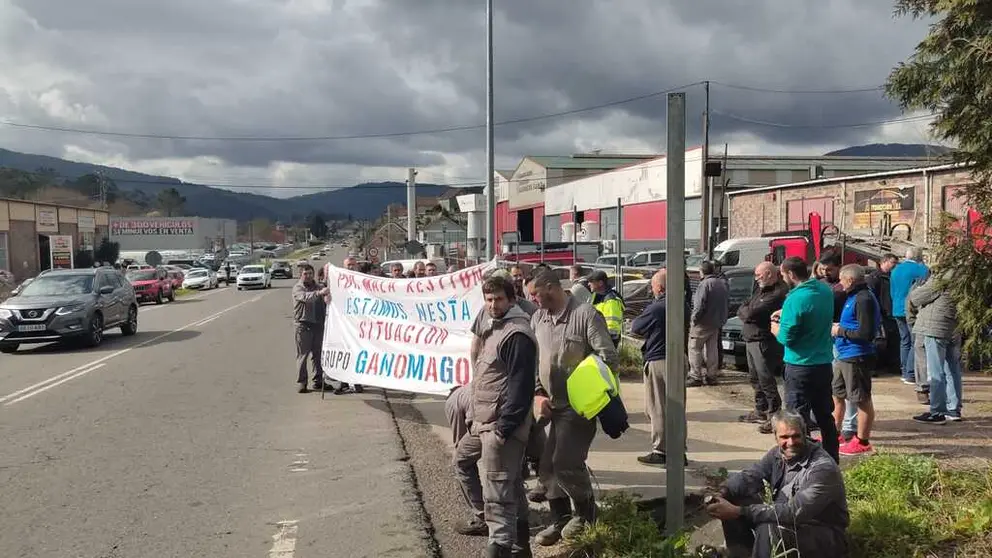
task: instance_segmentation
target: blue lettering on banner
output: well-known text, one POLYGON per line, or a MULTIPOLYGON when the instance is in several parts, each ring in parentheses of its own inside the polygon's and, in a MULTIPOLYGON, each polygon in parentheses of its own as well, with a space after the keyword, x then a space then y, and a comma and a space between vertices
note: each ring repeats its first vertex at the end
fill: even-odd
POLYGON ((411 379, 421 381, 423 380, 424 373, 425 359, 424 355, 411 355, 408 356, 407 372, 406 376, 411 379))
MULTIPOLYGON (((446 356, 434 357, 402 353, 380 353, 361 350, 355 355, 353 372, 357 375, 363 375, 391 377, 397 380, 409 379, 410 380, 451 385, 467 385, 470 381, 470 365, 467 358, 446 356)), ((329 353, 324 354, 324 362, 337 361, 350 362, 350 355, 341 351, 342 358, 328 358, 329 353)))
POLYGON ((379 317, 403 320, 407 320, 409 316, 402 304, 394 301, 390 301, 372 297, 353 297, 346 299, 346 315, 353 315, 379 317))
POLYGON ((471 309, 467 301, 451 298, 443 301, 420 303, 416 303, 417 318, 422 322, 444 322, 471 321, 474 317, 471 312, 471 309))
POLYGON ((440 359, 440 370, 439 379, 441 383, 449 384, 452 383, 454 374, 454 362, 452 358, 447 356, 445 356, 440 359))

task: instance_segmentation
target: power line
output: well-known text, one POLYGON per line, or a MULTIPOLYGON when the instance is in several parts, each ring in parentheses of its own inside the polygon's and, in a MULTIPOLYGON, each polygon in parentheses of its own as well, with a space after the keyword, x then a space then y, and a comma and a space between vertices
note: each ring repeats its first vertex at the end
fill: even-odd
MULTIPOLYGON (((283 137, 267 136, 204 136, 139 133, 39 125, 20 123, 7 120, 0 120, 0 125, 33 130, 113 137, 194 141, 257 142, 276 142, 325 141, 375 139, 429 135, 480 129, 484 128, 485 124, 456 126, 424 130, 332 136, 287 136, 283 137)), ((496 122, 495 126, 502 126, 526 123, 583 113, 618 106, 665 95, 672 92, 700 85, 704 82, 700 81, 664 90, 590 106, 574 109, 496 122)))
POLYGON ((765 88, 754 86, 728 83, 716 81, 710 81, 711 84, 731 89, 768 93, 795 94, 841 94, 854 93, 877 92, 884 90, 884 85, 879 85, 870 87, 846 89, 823 89, 797 90, 783 89, 765 88))
POLYGON ((719 115, 729 119, 751 124, 777 128, 790 129, 833 129, 873 127, 890 124, 919 121, 934 118, 936 115, 922 115, 856 123, 834 124, 796 124, 758 120, 716 110, 711 110, 713 114, 719 115))

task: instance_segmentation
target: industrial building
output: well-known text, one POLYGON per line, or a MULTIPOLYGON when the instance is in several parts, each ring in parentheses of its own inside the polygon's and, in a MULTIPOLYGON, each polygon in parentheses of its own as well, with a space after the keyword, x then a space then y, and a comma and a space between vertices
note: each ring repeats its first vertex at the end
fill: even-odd
POLYGON ((91 250, 108 235, 109 213, 101 210, 12 199, 0 199, 0 270, 12 273, 18 282, 53 266, 53 251, 52 238, 56 240, 61 253, 55 255, 62 266, 70 263, 65 258, 79 249, 91 250))
POLYGON ((917 168, 791 183, 729 193, 729 226, 731 237, 755 237, 783 231, 801 231, 807 229, 808 215, 813 211, 821 215, 824 225, 834 225, 842 232, 858 236, 883 237, 896 235, 917 244, 931 244, 928 234, 937 225, 942 211, 963 219, 968 211, 958 194, 964 186, 974 182, 967 166, 948 164, 939 166, 922 166, 917 168))
POLYGON ((111 217, 110 222, 110 236, 112 240, 119 243, 122 252, 174 251, 199 251, 216 252, 231 246, 237 241, 237 222, 233 220, 198 217, 111 217))
MULTIPOLYGON (((565 157, 524 157, 514 171, 498 171, 495 175, 497 251, 510 242, 569 242, 574 231, 580 240, 591 241, 623 239, 623 252, 664 247, 667 234, 667 159, 663 156, 604 155, 594 154, 565 157), (621 216, 617 212, 618 201, 624 210, 621 216), (572 224, 574 210, 576 223, 572 224)), ((710 165, 719 162, 718 172, 708 181, 704 174, 702 148, 687 150, 685 162, 686 238, 691 248, 699 245, 702 229, 702 190, 704 183, 713 188, 713 219, 714 241, 727 238, 727 213, 724 193, 779 184, 788 184, 811 178, 830 179, 873 172, 882 172, 926 166, 929 159, 907 157, 797 156, 750 156, 710 154, 710 165)))

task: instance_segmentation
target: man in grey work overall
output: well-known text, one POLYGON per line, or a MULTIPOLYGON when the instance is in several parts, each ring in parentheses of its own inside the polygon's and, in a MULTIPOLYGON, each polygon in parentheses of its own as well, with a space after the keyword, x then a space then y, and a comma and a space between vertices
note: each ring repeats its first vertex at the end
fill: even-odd
POLYGON ((704 261, 700 266, 700 271, 703 277, 699 284, 693 297, 690 321, 688 354, 690 367, 689 377, 686 383, 687 387, 698 387, 704 385, 716 385, 719 367, 720 351, 720 330, 727 322, 729 311, 729 289, 726 281, 718 276, 716 267, 712 262, 704 261))
MULTIPOLYGON (((525 495, 522 468, 529 433, 534 419, 531 411, 536 376, 537 344, 529 323, 529 316, 514 303, 514 287, 509 279, 493 275, 481 285, 490 319, 481 337, 472 384, 471 421, 468 433, 459 440, 456 455, 461 454, 466 446, 481 447, 480 467, 485 521, 489 532, 488 558, 531 557, 529 542, 528 503, 525 495)), ((463 492, 467 494, 472 487, 462 486, 463 492)), ((467 479, 459 475, 459 480, 464 486, 467 479)))
POLYGON ((576 366, 590 354, 597 354, 610 368, 617 369, 619 357, 602 315, 589 304, 580 302, 573 296, 566 295, 557 276, 551 270, 540 270, 528 286, 541 307, 530 320, 539 345, 539 370, 534 402, 535 410, 543 418, 550 418, 550 429, 540 467, 552 515, 552 524, 534 537, 538 544, 551 546, 563 538, 574 538, 596 519, 596 505, 586 461, 597 427, 595 421, 583 418, 568 404, 567 379, 576 366))
POLYGON ((320 359, 324 320, 326 313, 325 297, 329 294, 329 289, 321 286, 316 282, 314 268, 308 264, 301 267, 301 277, 292 290, 296 341, 299 393, 308 393, 307 360, 312 361, 313 373, 314 390, 322 390, 324 380, 320 359))

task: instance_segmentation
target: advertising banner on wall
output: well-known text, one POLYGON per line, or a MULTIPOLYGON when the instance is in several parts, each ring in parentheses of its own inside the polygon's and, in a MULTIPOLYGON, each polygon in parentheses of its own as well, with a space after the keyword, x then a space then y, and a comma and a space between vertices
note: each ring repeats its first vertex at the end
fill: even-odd
POLYGON ((488 263, 445 275, 415 279, 393 279, 374 277, 328 265, 325 271, 331 296, 322 346, 321 362, 326 379, 396 390, 445 396, 453 387, 469 384, 473 375, 469 356, 472 339, 471 324, 485 303, 481 290, 484 273, 496 264, 488 263))
POLYGON ((36 206, 36 228, 37 232, 58 232, 58 212, 56 208, 52 207, 46 207, 36 206))
POLYGON ((116 218, 111 220, 111 236, 158 236, 162 235, 181 236, 190 236, 195 234, 195 225, 193 220, 182 218, 116 218))
POLYGON ((49 240, 50 256, 52 269, 72 269, 74 264, 73 237, 70 235, 50 235, 49 240))
POLYGON ((892 225, 902 223, 912 225, 915 215, 915 187, 911 186, 900 188, 882 188, 854 192, 854 213, 853 226, 857 229, 870 229, 879 223, 883 214, 888 214, 891 218, 892 225))

